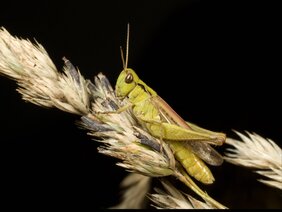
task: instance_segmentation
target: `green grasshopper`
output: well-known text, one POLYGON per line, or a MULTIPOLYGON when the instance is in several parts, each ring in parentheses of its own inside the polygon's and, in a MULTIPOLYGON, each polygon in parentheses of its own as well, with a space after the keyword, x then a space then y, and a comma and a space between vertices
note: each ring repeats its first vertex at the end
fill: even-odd
POLYGON ((174 153, 175 157, 182 165, 190 176, 192 176, 204 184, 210 184, 214 182, 214 177, 209 169, 201 159, 211 165, 217 166, 222 164, 223 160, 220 154, 213 149, 209 144, 222 145, 226 139, 226 135, 222 133, 213 132, 199 127, 191 123, 184 121, 155 91, 142 81, 132 69, 127 68, 128 58, 129 34, 129 28, 128 26, 126 53, 126 61, 124 61, 123 54, 122 52, 123 69, 117 80, 115 90, 117 97, 121 99, 127 98, 130 104, 125 106, 125 108, 131 107, 134 115, 135 115, 139 123, 143 126, 154 136, 169 143, 170 147, 174 153))

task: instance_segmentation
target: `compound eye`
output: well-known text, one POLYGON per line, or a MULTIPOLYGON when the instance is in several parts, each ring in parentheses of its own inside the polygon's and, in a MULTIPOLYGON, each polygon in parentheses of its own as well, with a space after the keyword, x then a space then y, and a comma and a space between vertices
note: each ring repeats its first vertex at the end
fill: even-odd
POLYGON ((128 73, 125 78, 125 82, 128 84, 132 82, 133 80, 133 75, 130 73, 128 73))

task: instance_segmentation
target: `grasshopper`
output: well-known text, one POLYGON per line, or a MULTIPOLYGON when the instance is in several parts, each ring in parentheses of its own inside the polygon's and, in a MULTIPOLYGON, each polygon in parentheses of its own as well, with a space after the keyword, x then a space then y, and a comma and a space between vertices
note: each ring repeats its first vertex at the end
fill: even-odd
POLYGON ((218 145, 222 145, 226 139, 226 135, 224 133, 214 132, 207 130, 188 122, 186 122, 151 88, 140 79, 133 69, 127 68, 128 60, 129 32, 129 27, 128 25, 126 52, 126 58, 125 60, 121 49, 123 68, 117 80, 115 88, 116 96, 121 99, 127 98, 130 104, 125 106, 126 108, 131 107, 133 112, 139 123, 147 129, 150 134, 168 143, 174 154, 178 162, 180 162, 190 176, 205 184, 211 184, 214 180, 212 173, 202 160, 211 165, 217 166, 222 164, 223 160, 221 155, 208 144, 218 145))

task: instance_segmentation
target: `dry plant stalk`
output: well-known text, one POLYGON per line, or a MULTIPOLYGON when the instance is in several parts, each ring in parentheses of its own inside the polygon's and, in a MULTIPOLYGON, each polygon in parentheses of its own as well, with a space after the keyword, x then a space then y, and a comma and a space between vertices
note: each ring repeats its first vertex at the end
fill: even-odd
MULTIPOLYGON (((12 36, 4 28, 0 28, 0 73, 15 80, 20 87, 16 90, 21 93, 24 100, 31 103, 48 108, 55 107, 66 112, 73 113, 81 116, 80 126, 89 130, 89 134, 97 141, 102 143, 98 150, 100 153, 114 157, 122 161, 116 164, 131 172, 140 174, 133 174, 124 181, 124 187, 128 187, 128 191, 124 193, 124 201, 115 208, 139 208, 142 204, 142 197, 148 192, 150 177, 162 177, 173 175, 205 200, 205 203, 196 203, 191 196, 186 198, 189 204, 197 208, 227 208, 214 200, 198 187, 179 164, 175 161, 173 153, 167 144, 152 136, 143 128, 138 124, 130 109, 120 113, 104 113, 110 111, 114 111, 126 104, 126 100, 121 102, 115 95, 113 90, 107 78, 101 73, 96 76, 93 83, 89 80, 83 78, 79 71, 64 57, 65 65, 62 73, 58 71, 45 50, 39 43, 34 44, 27 40, 17 38, 12 36), (138 194, 140 198, 136 202, 133 201, 138 194)), ((166 189, 173 197, 166 197, 174 201, 178 198, 184 200, 170 184, 164 183, 166 189)), ((152 195, 152 200, 161 207, 173 208, 173 205, 165 205, 159 200, 165 197, 152 195)))
POLYGON ((170 175, 174 175, 203 198, 218 208, 226 208, 213 199, 200 189, 176 162, 173 153, 167 144, 153 137, 143 128, 138 124, 130 109, 120 113, 106 113, 104 112, 115 111, 126 103, 126 99, 122 102, 117 98, 109 82, 105 76, 100 73, 95 78, 94 84, 89 80, 85 80, 78 70, 66 59, 64 59, 65 63, 62 73, 57 71, 55 66, 42 46, 38 43, 34 44, 27 40, 17 38, 12 36, 3 27, 0 31, 0 69, 2 74, 15 80, 19 86, 17 90, 21 93, 24 100, 45 107, 56 107, 61 110, 80 115, 81 119, 80 126, 89 130, 89 134, 102 144, 98 149, 99 152, 117 158, 122 161, 116 164, 124 168, 129 171, 152 177, 162 177, 170 175))
POLYGON ((187 194, 183 193, 178 190, 169 182, 165 180, 161 180, 162 185, 165 189, 165 191, 161 190, 162 189, 155 188, 156 194, 152 194, 148 197, 157 205, 152 205, 158 209, 215 209, 212 205, 207 202, 202 202, 198 200, 187 194))
POLYGON ((151 183, 151 177, 149 177, 142 175, 134 173, 130 173, 127 177, 125 177, 121 183, 121 186, 123 190, 123 198, 121 202, 117 205, 111 208, 114 209, 137 209, 144 208, 144 201, 150 189, 151 183))
POLYGON ((235 131, 243 141, 239 141, 234 139, 228 138, 226 143, 234 147, 233 149, 227 149, 225 160, 236 165, 257 169, 255 172, 269 179, 259 179, 259 181, 268 185, 274 187, 278 188, 282 190, 282 152, 281 148, 270 139, 266 139, 254 133, 247 132, 248 137, 240 133, 235 131))
POLYGON ((17 91, 22 94, 24 100, 43 107, 56 107, 63 111, 81 115, 89 113, 89 101, 90 97, 87 88, 87 82, 76 69, 72 66, 70 62, 65 59, 64 73, 58 72, 55 66, 42 45, 38 43, 34 44, 27 40, 17 38, 10 35, 8 31, 0 27, 0 73, 8 77, 13 79, 18 83, 19 87, 17 91))

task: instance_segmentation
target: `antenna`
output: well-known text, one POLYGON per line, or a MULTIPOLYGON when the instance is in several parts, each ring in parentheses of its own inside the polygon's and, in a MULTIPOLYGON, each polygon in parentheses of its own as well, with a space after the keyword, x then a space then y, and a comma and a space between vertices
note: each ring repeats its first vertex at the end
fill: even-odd
POLYGON ((123 69, 125 70, 125 64, 123 52, 122 46, 120 46, 121 57, 123 65, 123 69))
POLYGON ((130 26, 128 22, 127 27, 127 34, 126 47, 126 51, 125 66, 125 70, 127 68, 128 64, 128 59, 129 45, 129 38, 130 26))
POLYGON ((125 60, 124 57, 122 46, 120 46, 121 57, 123 65, 123 69, 126 70, 128 65, 128 60, 129 44, 129 30, 130 32, 129 27, 130 29, 129 24, 128 22, 127 29, 127 34, 126 47, 126 51, 125 60))

